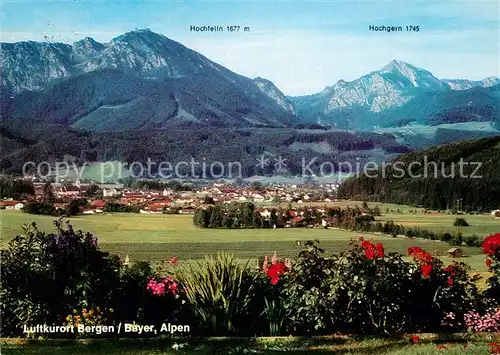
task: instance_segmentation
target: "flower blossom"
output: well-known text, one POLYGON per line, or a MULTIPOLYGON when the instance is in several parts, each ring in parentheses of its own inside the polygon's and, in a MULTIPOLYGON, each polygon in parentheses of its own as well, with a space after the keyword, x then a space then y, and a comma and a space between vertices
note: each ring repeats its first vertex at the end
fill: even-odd
POLYGON ((267 273, 269 268, 269 263, 267 255, 264 258, 264 260, 262 270, 265 273, 267 273))
POLYGON ((268 269, 267 274, 269 276, 271 280, 271 284, 276 285, 279 281, 279 277, 289 270, 288 269, 284 263, 277 262, 276 264, 272 264, 268 269))
POLYGON ((176 296, 179 290, 178 283, 174 280, 172 276, 167 276, 159 282, 153 279, 150 279, 146 287, 146 289, 150 290, 152 294, 160 296, 164 296, 168 290, 172 294, 176 296))
POLYGON ((426 252, 420 248, 418 247, 411 247, 409 248, 408 249, 408 254, 413 257, 413 259, 419 263, 420 265, 421 271, 424 278, 429 278, 432 270, 432 263, 433 259, 432 255, 426 252))
POLYGON ((492 257, 496 254, 500 253, 500 233, 496 233, 496 234, 490 236, 484 239, 482 246, 483 246, 483 252, 489 256, 492 257))
POLYGON ((359 240, 361 244, 362 249, 364 249, 364 253, 367 258, 371 260, 375 258, 383 258, 384 256, 384 249, 382 244, 378 243, 376 244, 370 241, 364 240, 364 238, 360 236, 359 240))
POLYGON ((465 314, 464 317, 465 323, 468 329, 468 330, 476 332, 500 332, 500 307, 495 309, 491 309, 485 314, 481 316, 478 312, 471 311, 465 314))

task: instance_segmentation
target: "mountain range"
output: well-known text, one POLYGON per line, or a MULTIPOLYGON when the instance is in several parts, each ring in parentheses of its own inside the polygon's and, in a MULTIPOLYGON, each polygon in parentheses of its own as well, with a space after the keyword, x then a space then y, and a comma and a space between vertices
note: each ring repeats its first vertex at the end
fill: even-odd
MULTIPOLYGON (((70 135, 80 132, 127 132, 130 136, 142 131, 151 136, 163 130, 189 132, 193 130, 280 129, 313 129, 356 132, 372 132, 392 137, 405 148, 395 148, 400 151, 466 138, 500 134, 500 78, 492 77, 479 81, 460 79, 439 79, 430 72, 399 60, 393 60, 384 67, 350 82, 342 80, 313 95, 292 97, 286 95, 268 79, 258 77, 253 79, 238 74, 175 41, 146 29, 125 33, 104 44, 87 37, 72 44, 44 42, 1 43, 0 60, 2 74, 1 89, 0 126, 2 138, 10 143, 6 153, 13 154, 51 138, 51 134, 65 132, 70 135)), ((322 143, 308 138, 306 144, 322 143)), ((389 145, 394 152, 394 142, 389 145)))
MULTIPOLYGON (((249 79, 229 70, 181 44, 149 30, 136 30, 119 36, 104 44, 87 37, 72 44, 41 42, 1 43, 2 91, 5 96, 12 99, 3 102, 8 108, 20 106, 21 110, 2 111, 4 117, 20 117, 24 120, 40 120, 73 125, 78 128, 100 130, 164 128, 191 123, 243 127, 250 126, 289 127, 298 123, 315 124, 351 129, 370 129, 384 124, 373 124, 378 114, 399 108, 428 93, 451 93, 476 88, 487 88, 500 84, 500 78, 492 77, 479 81, 456 79, 438 79, 431 72, 395 59, 382 68, 351 82, 342 80, 318 93, 306 96, 288 97, 270 81, 262 78, 249 79), (66 96, 64 101, 75 104, 53 107, 53 101, 60 96, 66 96)), ((492 117, 481 117, 486 121, 492 117)), ((395 119, 385 118, 389 122, 395 119)))
POLYGON ((285 127, 293 125, 295 117, 262 90, 253 80, 237 74, 174 41, 148 30, 138 30, 116 37, 105 45, 88 38, 73 44, 24 42, 14 43, 2 43, 2 52, 0 60, 2 67, 2 91, 8 100, 4 100, 2 116, 25 121, 66 124, 89 130, 146 129, 169 128, 193 124, 230 127, 261 126, 285 127))
MULTIPOLYGON (((434 94, 446 93, 442 98, 459 97, 463 99, 465 95, 461 91, 469 89, 494 87, 500 83, 500 79, 495 77, 487 78, 481 81, 457 80, 441 80, 437 78, 430 72, 399 60, 393 60, 381 69, 370 73, 352 82, 338 81, 335 85, 327 87, 321 93, 293 98, 294 103, 300 117, 307 122, 333 125, 340 128, 359 129, 374 129, 378 126, 386 126, 398 121, 400 116, 417 102, 419 107, 428 107, 430 103, 427 99, 428 94, 434 94)), ((482 120, 487 121, 497 117, 483 116, 482 120)), ((472 104, 483 105, 482 101, 472 101, 472 104)), ((467 100, 466 105, 471 100, 467 100)))

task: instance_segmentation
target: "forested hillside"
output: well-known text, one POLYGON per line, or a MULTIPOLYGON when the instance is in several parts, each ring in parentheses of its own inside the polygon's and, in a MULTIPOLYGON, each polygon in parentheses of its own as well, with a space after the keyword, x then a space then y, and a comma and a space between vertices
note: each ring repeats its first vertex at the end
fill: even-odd
POLYGON ((40 130, 28 130, 24 127, 21 134, 6 125, 0 125, 0 138, 3 158, 0 162, 3 173, 20 173, 22 165, 28 161, 61 161, 65 155, 70 155, 83 162, 118 160, 125 162, 140 162, 145 164, 148 158, 158 163, 165 161, 175 165, 179 162, 189 162, 192 158, 198 162, 206 161, 208 165, 216 161, 225 164, 232 162, 241 162, 243 176, 264 175, 271 175, 275 174, 273 157, 281 156, 286 159, 286 169, 280 173, 287 175, 302 175, 303 158, 307 163, 314 160, 310 167, 316 170, 323 161, 334 163, 349 161, 354 166, 358 157, 362 163, 369 161, 383 161, 386 157, 410 151, 406 146, 398 143, 392 135, 369 132, 360 132, 258 128, 248 129, 218 129, 207 125, 201 129, 162 130, 132 130, 121 132, 93 132, 77 130, 58 125, 48 126, 40 130), (262 169, 257 164, 257 159, 263 155, 270 159, 269 165, 262 169))
POLYGON ((481 209, 488 210, 500 207, 500 136, 477 140, 465 141, 402 155, 392 161, 392 166, 387 166, 383 177, 383 169, 379 167, 378 173, 361 174, 360 177, 347 179, 340 187, 339 194, 340 198, 359 199, 415 205, 421 205, 427 208, 437 209, 458 208, 466 210, 474 210, 481 209), (399 167, 404 169, 404 174, 399 171, 399 167), (462 168, 459 166, 462 158, 462 168))

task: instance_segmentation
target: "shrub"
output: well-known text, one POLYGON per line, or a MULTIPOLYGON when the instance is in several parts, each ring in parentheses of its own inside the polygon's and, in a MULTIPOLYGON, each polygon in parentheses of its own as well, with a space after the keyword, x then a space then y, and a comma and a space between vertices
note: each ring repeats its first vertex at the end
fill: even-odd
MULTIPOLYGON (((382 244, 361 238, 351 242, 345 252, 327 257, 317 241, 308 241, 293 262, 279 260, 276 254, 259 262, 255 270, 231 256, 223 253, 203 260, 179 265, 175 257, 159 265, 154 271, 147 262, 136 262, 123 267, 118 258, 99 251, 96 238, 56 221, 56 233, 48 234, 38 231, 34 225, 24 227, 24 234, 16 237, 1 253, 2 258, 0 300, 2 335, 19 335, 24 324, 75 324, 97 325, 107 322, 136 322, 142 324, 159 324, 165 322, 193 325, 193 334, 212 335, 240 335, 329 334, 337 332, 357 334, 384 334, 389 335, 420 331, 429 332, 458 331, 468 329, 472 331, 497 331, 499 290, 500 232, 483 240, 483 251, 487 256, 486 263, 492 274, 483 298, 476 288, 477 276, 471 276, 469 267, 463 263, 454 263, 445 267, 440 260, 418 247, 412 247, 407 250, 413 261, 405 262, 399 253, 386 253, 382 244)), ((425 231, 409 228, 408 233, 419 235, 425 231)))
POLYGON ((472 307, 479 304, 479 297, 476 282, 480 276, 469 276, 470 267, 464 263, 455 263, 445 267, 440 259, 436 258, 416 246, 407 250, 414 260, 414 264, 417 268, 413 273, 412 292, 413 296, 408 304, 412 306, 407 309, 407 313, 412 315, 412 326, 415 330, 420 329, 431 332, 438 332, 443 330, 440 328, 442 320, 447 313, 451 312, 455 314, 457 319, 463 321, 464 314, 472 307))
POLYGON ((454 221, 453 226, 465 227, 469 226, 468 222, 463 218, 456 218, 455 223, 454 221))
MULTIPOLYGON (((79 325, 88 326, 96 326, 105 325, 108 320, 105 315, 113 312, 113 309, 105 310, 108 312, 102 312, 97 306, 95 309, 91 308, 91 309, 84 308, 78 309, 74 309, 72 313, 66 317, 64 325, 78 327, 79 325)), ((77 333, 77 337, 93 337, 97 334, 82 332, 84 333, 77 333)))
POLYGON ((482 238, 479 237, 474 234, 473 235, 464 237, 464 241, 467 246, 472 247, 481 247, 482 242, 483 242, 482 238))
POLYGON ((294 262, 293 267, 287 276, 287 281, 283 291, 284 305, 287 319, 286 324, 287 331, 294 334, 314 333, 323 332, 328 329, 329 323, 329 316, 331 304, 328 301, 327 295, 331 289, 329 278, 335 264, 334 258, 329 258, 324 256, 324 250, 319 247, 319 241, 307 241, 294 262))
POLYGON ((66 216, 70 216, 77 215, 82 212, 82 209, 89 205, 88 201, 86 199, 82 198, 77 198, 79 199, 73 199, 69 204, 66 209, 65 214, 66 212, 66 216))
POLYGON ((444 232, 446 233, 441 234, 439 238, 440 241, 445 242, 450 242, 453 238, 453 237, 450 233, 444 232))
POLYGON ((112 202, 106 202, 103 208, 104 213, 105 212, 112 212, 133 213, 137 213, 140 211, 140 207, 138 206, 131 205, 131 206, 124 204, 112 202))
POLYGON ((389 334, 401 331, 407 327, 403 309, 406 302, 410 279, 409 265, 402 260, 401 256, 394 253, 385 254, 382 244, 361 239, 361 240, 352 242, 347 252, 341 254, 337 260, 331 280, 333 287, 330 292, 331 302, 336 305, 335 313, 331 315, 335 330, 340 330, 345 327, 351 332, 369 334, 389 334))
POLYGON ((454 245, 457 246, 462 245, 463 241, 463 235, 460 233, 456 234, 458 235, 453 236, 451 240, 449 241, 450 245, 454 245))
POLYGON ((53 215, 53 216, 57 215, 57 211, 53 204, 51 203, 47 203, 41 202, 39 203, 29 203, 25 205, 24 206, 22 210, 23 212, 32 214, 47 215, 53 215))
POLYGON ((56 232, 47 234, 38 230, 35 224, 23 227, 24 234, 14 238, 5 249, 1 251, 2 264, 1 273, 1 290, 2 334, 17 334, 22 330, 21 326, 27 324, 62 324, 67 315, 82 307, 108 309, 120 287, 119 278, 120 260, 100 251, 97 246, 97 238, 90 234, 75 230, 68 223, 65 228, 61 221, 55 221, 56 232))
POLYGON ((410 248, 409 253, 414 258, 414 262, 405 262, 399 253, 385 253, 383 245, 362 239, 350 243, 349 251, 329 257, 323 256, 323 251, 311 242, 307 242, 306 247, 299 255, 287 277, 284 295, 287 311, 289 331, 293 333, 328 333, 337 332, 361 334, 395 334, 420 330, 433 332, 441 330, 441 321, 446 313, 454 312, 461 321, 471 305, 477 304, 478 296, 474 277, 469 277, 467 265, 457 263, 444 268, 442 262, 419 248, 410 248))

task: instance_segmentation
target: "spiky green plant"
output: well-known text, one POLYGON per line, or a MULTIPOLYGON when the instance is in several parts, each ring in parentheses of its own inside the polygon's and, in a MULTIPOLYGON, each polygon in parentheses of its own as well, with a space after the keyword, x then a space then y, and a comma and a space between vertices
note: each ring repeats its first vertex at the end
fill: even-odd
POLYGON ((285 315, 286 317, 285 311, 281 304, 279 300, 273 299, 269 302, 267 298, 265 298, 265 308, 261 315, 265 315, 269 322, 269 336, 277 336, 281 335, 281 331, 282 331, 285 320, 285 315))
POLYGON ((205 332, 220 335, 233 333, 237 331, 238 325, 251 311, 251 303, 255 295, 255 281, 256 275, 249 266, 249 261, 243 264, 232 255, 224 253, 219 253, 215 256, 207 256, 202 260, 187 264, 176 273, 176 277, 182 284, 189 306, 205 332))

